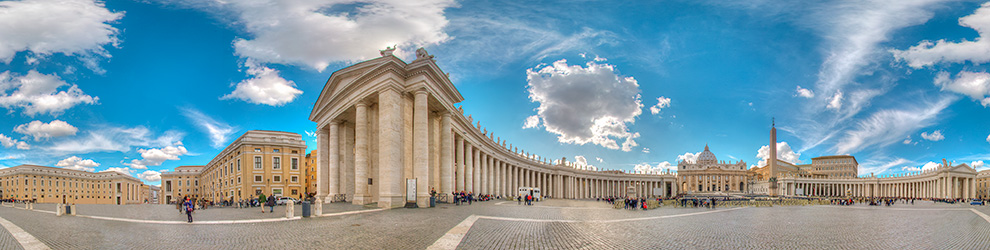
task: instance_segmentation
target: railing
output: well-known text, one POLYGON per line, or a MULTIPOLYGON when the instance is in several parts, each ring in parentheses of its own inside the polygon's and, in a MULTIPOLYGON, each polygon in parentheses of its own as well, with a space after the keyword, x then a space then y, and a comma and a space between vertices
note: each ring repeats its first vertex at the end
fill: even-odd
POLYGON ((332 197, 330 202, 345 202, 347 201, 346 196, 346 194, 337 194, 332 197))
POLYGON ((438 193, 436 197, 436 202, 439 203, 451 203, 447 194, 445 193, 438 193))

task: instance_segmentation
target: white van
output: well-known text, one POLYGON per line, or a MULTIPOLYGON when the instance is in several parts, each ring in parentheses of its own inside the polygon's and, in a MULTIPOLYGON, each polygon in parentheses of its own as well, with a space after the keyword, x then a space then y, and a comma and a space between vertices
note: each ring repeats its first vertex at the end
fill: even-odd
POLYGON ((538 201, 542 200, 542 197, 540 189, 535 187, 521 187, 518 189, 518 193, 519 197, 525 197, 530 194, 533 198, 534 196, 534 201, 538 201))

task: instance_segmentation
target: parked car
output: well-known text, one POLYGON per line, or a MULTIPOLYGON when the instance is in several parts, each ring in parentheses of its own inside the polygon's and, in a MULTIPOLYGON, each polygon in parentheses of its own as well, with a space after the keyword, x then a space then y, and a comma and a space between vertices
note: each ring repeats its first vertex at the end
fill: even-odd
POLYGON ((970 203, 970 205, 984 205, 984 201, 979 199, 973 199, 970 203))
POLYGON ((284 205, 290 202, 295 203, 293 204, 298 204, 300 201, 297 199, 289 197, 282 197, 277 200, 276 201, 276 205, 284 205))

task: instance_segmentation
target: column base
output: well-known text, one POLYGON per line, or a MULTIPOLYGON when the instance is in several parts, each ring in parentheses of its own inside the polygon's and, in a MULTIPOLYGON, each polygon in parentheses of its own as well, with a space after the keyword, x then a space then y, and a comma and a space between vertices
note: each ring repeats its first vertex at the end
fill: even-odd
POLYGON ((355 195, 352 200, 352 204, 359 205, 365 205, 369 203, 370 203, 370 197, 368 196, 355 195))
POLYGON ((426 196, 417 196, 417 205, 421 208, 429 208, 430 206, 430 196, 428 195, 426 196))
MULTIPOLYGON (((378 203, 378 207, 383 208, 392 208, 401 207, 405 205, 405 200, 404 196, 380 196, 379 199, 378 203)), ((427 206, 428 204, 428 199, 427 201, 427 206)))

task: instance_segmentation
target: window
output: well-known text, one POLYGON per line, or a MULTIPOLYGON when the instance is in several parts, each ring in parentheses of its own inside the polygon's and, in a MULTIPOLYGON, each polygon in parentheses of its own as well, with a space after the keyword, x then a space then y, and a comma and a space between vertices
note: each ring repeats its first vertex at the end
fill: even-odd
POLYGON ((254 182, 260 183, 261 181, 262 183, 262 176, 260 175, 255 175, 254 178, 254 182))
POLYGON ((273 157, 273 169, 280 169, 280 157, 273 157))
POLYGON ((275 175, 272 180, 274 181, 272 182, 281 182, 281 176, 277 175, 275 175))
POLYGON ((255 164, 254 169, 262 169, 262 157, 260 156, 255 156, 254 158, 255 164))
POLYGON ((240 159, 237 159, 236 164, 238 173, 241 169, 241 163, 240 159))
POLYGON ((237 183, 240 184, 241 182, 241 177, 237 177, 237 183))
POLYGON ((273 153, 278 153, 281 151, 278 149, 273 149, 273 153))
POLYGON ((291 158, 291 170, 298 170, 298 158, 291 158))
POLYGON ((291 182, 298 182, 298 177, 296 176, 291 176, 290 178, 291 182))
POLYGON ((254 152, 261 152, 261 148, 256 148, 255 147, 254 152))

